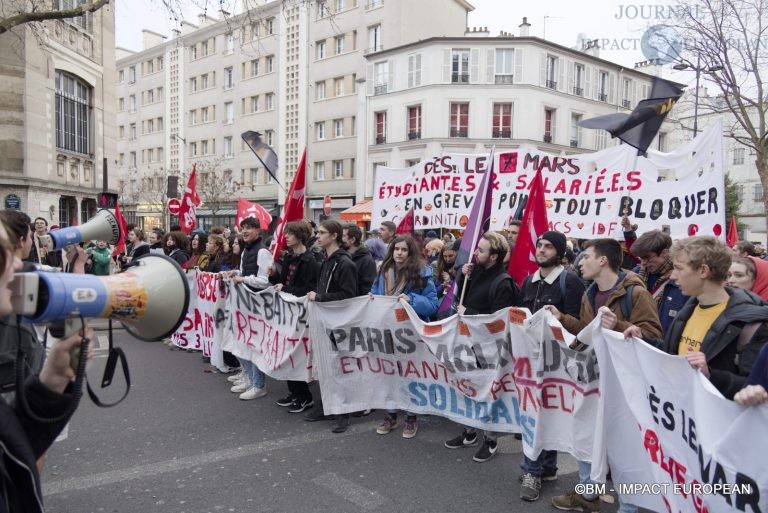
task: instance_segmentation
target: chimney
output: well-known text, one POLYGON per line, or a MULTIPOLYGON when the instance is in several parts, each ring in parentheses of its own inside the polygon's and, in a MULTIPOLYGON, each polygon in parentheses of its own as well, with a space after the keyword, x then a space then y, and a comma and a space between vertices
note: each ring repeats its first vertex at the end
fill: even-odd
POLYGON ((142 49, 146 50, 153 47, 163 43, 166 39, 166 36, 143 28, 142 32, 142 36, 143 44, 142 49))
POLYGON ((522 22, 519 26, 519 36, 522 37, 529 37, 530 35, 530 30, 531 24, 528 23, 527 18, 528 17, 523 17, 523 21, 522 22))
POLYGON ((485 27, 467 27, 465 33, 465 37, 490 37, 490 32, 487 26, 485 27))

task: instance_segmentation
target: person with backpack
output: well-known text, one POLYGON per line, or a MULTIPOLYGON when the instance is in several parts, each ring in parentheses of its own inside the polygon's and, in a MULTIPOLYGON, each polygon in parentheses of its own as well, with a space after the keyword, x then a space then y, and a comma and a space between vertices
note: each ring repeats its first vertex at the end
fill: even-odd
MULTIPOLYGON (((513 306, 519 306, 521 298, 519 290, 513 279, 507 273, 502 261, 509 250, 507 239, 499 233, 486 232, 479 241, 474 254, 474 264, 468 263, 463 265, 457 279, 457 293, 461 299, 457 308, 460 315, 490 314, 502 309, 513 306), (466 290, 462 289, 466 280, 466 290)), ((465 427, 460 435, 445 442, 445 447, 451 449, 477 446, 480 437, 475 429, 465 427)), ((486 431, 483 435, 483 443, 473 457, 474 461, 481 463, 490 460, 497 452, 497 441, 486 431)))
MULTIPOLYGON (((537 239, 535 259, 540 268, 533 274, 528 276, 523 283, 521 293, 523 307, 535 312, 547 305, 552 305, 562 312, 577 318, 580 314, 581 299, 585 290, 584 282, 574 273, 567 271, 561 263, 567 249, 567 241, 565 235, 556 231, 547 231, 537 239)), ((535 461, 524 455, 521 467, 523 471, 520 498, 527 501, 535 501, 539 498, 542 481, 553 481, 557 479, 557 450, 543 450, 535 461)))
MULTIPOLYGON (((552 313, 570 333, 577 334, 595 318, 599 310, 604 307, 602 317, 602 327, 610 330, 623 331, 634 325, 644 337, 659 338, 662 334, 656 303, 640 277, 631 271, 621 271, 623 251, 618 241, 606 237, 585 241, 579 265, 584 279, 593 282, 582 295, 579 317, 561 312, 555 305, 548 305, 544 307, 552 313)), ((551 502, 556 509, 567 510, 599 511, 599 499, 596 495, 579 493, 575 491, 553 497, 551 502)), ((590 479, 591 467, 590 462, 578 461, 580 485, 593 484, 590 479)), ((619 512, 626 513, 637 510, 633 505, 619 501, 619 512)), ((581 344, 575 344, 577 349, 582 348, 581 344)))

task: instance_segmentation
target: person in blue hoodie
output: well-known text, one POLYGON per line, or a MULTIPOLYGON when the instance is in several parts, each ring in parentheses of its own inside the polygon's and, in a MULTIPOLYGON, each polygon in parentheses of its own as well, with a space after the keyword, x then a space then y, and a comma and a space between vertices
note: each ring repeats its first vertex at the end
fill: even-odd
MULTIPOLYGON (((376 279, 371 289, 371 295, 396 296, 403 301, 408 302, 420 318, 428 322, 430 317, 436 313, 439 305, 436 289, 432 279, 432 270, 423 259, 421 250, 412 237, 408 236, 398 236, 390 244, 376 279)), ((378 425, 376 430, 378 434, 387 434, 397 427, 397 410, 389 410, 382 422, 378 425)), ((407 413, 403 431, 403 438, 413 438, 418 430, 417 417, 411 413, 407 413)))

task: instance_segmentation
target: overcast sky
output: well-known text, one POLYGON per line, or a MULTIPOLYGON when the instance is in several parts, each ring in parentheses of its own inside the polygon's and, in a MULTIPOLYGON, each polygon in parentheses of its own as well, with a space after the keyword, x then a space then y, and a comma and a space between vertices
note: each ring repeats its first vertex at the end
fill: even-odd
MULTIPOLYGON (((542 37, 559 44, 570 47, 576 45, 579 34, 584 34, 590 39, 600 39, 600 57, 630 67, 646 58, 640 49, 641 36, 650 25, 664 24, 663 12, 654 7, 669 4, 669 0, 656 0, 656 4, 642 3, 628 3, 624 0, 591 0, 584 2, 569 0, 541 0, 537 2, 525 2, 510 0, 468 0, 476 9, 469 14, 469 26, 487 26, 494 37, 501 29, 519 36, 521 18, 526 17, 531 25, 530 32, 532 36, 542 37), (641 18, 640 5, 645 9, 642 13, 647 19, 641 18)), ((160 0, 116 0, 117 45, 128 49, 141 50, 141 30, 145 28, 164 34, 169 34, 171 29, 179 25, 170 19, 160 0)), ((185 7, 186 20, 196 23, 196 17, 202 10, 194 4, 206 5, 206 0, 179 0, 185 7)), ((686 83, 692 80, 691 73, 664 74, 670 78, 686 83)), ((209 15, 217 16, 219 1, 207 0, 210 6, 209 15)), ((232 5, 235 0, 225 0, 225 4, 232 5)))

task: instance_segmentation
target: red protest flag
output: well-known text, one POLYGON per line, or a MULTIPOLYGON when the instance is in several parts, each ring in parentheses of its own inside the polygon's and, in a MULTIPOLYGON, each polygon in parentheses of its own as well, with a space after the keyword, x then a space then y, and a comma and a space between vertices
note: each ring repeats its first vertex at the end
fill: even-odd
POLYGON ((115 246, 111 256, 115 257, 118 255, 126 253, 126 246, 125 242, 127 235, 127 224, 125 218, 122 216, 119 205, 118 201, 115 206, 115 216, 117 220, 120 231, 120 236, 118 240, 115 244, 115 246))
POLYGON ((395 232, 398 235, 413 235, 414 223, 414 209, 411 209, 403 218, 398 225, 395 232))
POLYGON ((266 230, 269 226, 272 220, 271 214, 262 206, 259 203, 251 202, 242 198, 238 198, 238 204, 236 220, 237 227, 245 219, 252 217, 258 220, 261 229, 266 230))
POLYGON ((183 195, 180 208, 179 215, 180 226, 183 233, 188 234, 192 232, 196 226, 196 207, 199 206, 201 201, 196 189, 196 164, 193 164, 193 168, 183 195))
POLYGON ((729 247, 733 248, 737 244, 739 240, 738 235, 738 230, 737 223, 735 215, 732 215, 726 237, 726 242, 729 247))
POLYGON ((287 193, 283 213, 277 225, 273 238, 272 245, 270 249, 275 260, 286 245, 284 231, 284 227, 288 222, 300 220, 304 218, 304 207, 306 176, 306 148, 305 148, 298 166, 293 180, 287 193))
POLYGON ((548 223, 545 198, 541 172, 537 172, 533 181, 523 215, 519 233, 512 256, 509 263, 508 272, 515 280, 518 285, 522 286, 523 282, 527 276, 534 273, 538 268, 535 256, 536 252, 536 244, 539 236, 548 230, 548 223))

